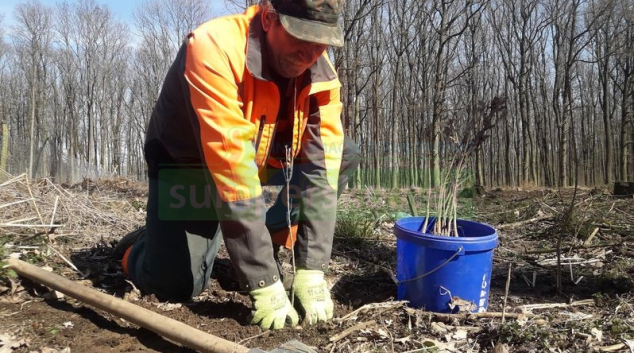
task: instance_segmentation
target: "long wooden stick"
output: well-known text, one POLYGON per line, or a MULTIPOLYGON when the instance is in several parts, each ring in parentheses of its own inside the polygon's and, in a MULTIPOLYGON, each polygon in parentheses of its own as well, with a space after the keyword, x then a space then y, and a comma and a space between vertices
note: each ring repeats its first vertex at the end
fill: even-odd
POLYGON ((201 352, 210 353, 249 353, 249 348, 210 334, 180 322, 112 296, 102 293, 88 287, 81 285, 61 276, 46 271, 18 259, 7 259, 8 267, 23 276, 67 295, 88 304, 108 312, 156 333, 174 342, 201 352))

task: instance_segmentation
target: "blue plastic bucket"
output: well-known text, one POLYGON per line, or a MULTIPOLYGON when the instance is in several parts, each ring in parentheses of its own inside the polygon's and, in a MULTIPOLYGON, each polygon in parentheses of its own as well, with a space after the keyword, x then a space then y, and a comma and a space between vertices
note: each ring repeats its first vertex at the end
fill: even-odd
MULTIPOLYGON (((397 300, 408 300, 410 306, 440 313, 454 313, 460 311, 483 312, 487 310, 489 299, 489 286, 493 261, 493 252, 498 243, 497 231, 489 225, 467 220, 457 220, 459 237, 439 236, 420 231, 424 221, 424 217, 408 217, 396 221, 394 232, 397 239, 397 300), (464 301, 456 301, 456 296, 464 301), (467 305, 465 301, 472 303, 467 305)), ((430 218, 427 230, 431 229, 436 219, 430 218)))

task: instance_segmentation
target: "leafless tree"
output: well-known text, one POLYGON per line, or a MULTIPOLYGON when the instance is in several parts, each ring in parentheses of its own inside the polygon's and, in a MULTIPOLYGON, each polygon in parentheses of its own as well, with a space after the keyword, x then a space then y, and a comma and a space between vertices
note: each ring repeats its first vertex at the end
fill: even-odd
POLYGON ((431 126, 431 139, 432 143, 431 168, 432 172, 431 183, 433 187, 440 183, 440 155, 442 126, 446 111, 447 84, 449 79, 447 73, 460 36, 466 31, 470 22, 480 11, 485 6, 485 2, 468 0, 461 2, 450 0, 434 0, 429 3, 424 15, 429 17, 432 24, 432 29, 436 34, 435 52, 433 76, 433 112, 431 126))
POLYGON ((615 57, 619 43, 616 39, 621 25, 620 15, 616 11, 616 3, 611 0, 599 0, 590 3, 586 12, 586 20, 592 23, 593 27, 588 29, 593 33, 590 47, 591 55, 589 62, 595 64, 597 68, 599 86, 596 87, 602 116, 604 136, 604 146, 606 162, 603 171, 606 184, 615 180, 615 158, 614 137, 612 122, 615 114, 617 105, 614 99, 612 78, 615 73, 615 57))
POLYGON ((394 188, 399 188, 399 154, 404 147, 409 148, 400 135, 408 119, 408 111, 405 99, 410 89, 406 83, 405 55, 417 38, 417 33, 411 29, 411 24, 419 17, 422 10, 420 6, 416 6, 416 1, 395 1, 390 3, 387 14, 389 19, 387 26, 389 51, 389 58, 391 69, 392 87, 390 97, 390 106, 387 119, 392 122, 389 139, 386 144, 388 152, 388 160, 386 164, 390 166, 389 187, 394 188))
MULTIPOLYGON (((0 162, 0 170, 5 171, 7 170, 8 164, 9 139, 10 137, 7 119, 6 102, 9 99, 7 98, 4 91, 0 95, 0 123, 1 133, 0 162)), ((0 87, 6 87, 7 56, 7 52, 9 51, 9 46, 4 40, 4 35, 3 22, 4 16, 0 15, 0 87)))
POLYGON ((208 0, 155 0, 146 2, 135 10, 134 15, 135 30, 138 36, 138 44, 135 51, 128 82, 131 87, 129 96, 126 100, 125 111, 129 119, 126 130, 127 140, 128 161, 125 166, 131 173, 141 176, 144 171, 142 148, 146 126, 161 88, 163 80, 183 41, 188 33, 204 22, 210 19, 211 11, 208 0))
POLYGON ((530 81, 533 71, 531 61, 535 51, 537 42, 545 40, 544 30, 550 21, 544 14, 540 0, 523 1, 519 0, 511 0, 509 1, 495 1, 489 14, 491 23, 495 31, 495 37, 506 75, 507 80, 511 83, 521 123, 521 140, 522 158, 518 161, 522 165, 518 169, 519 173, 518 178, 522 183, 531 183, 537 181, 536 146, 531 121, 530 81))
MULTIPOLYGON (((370 16, 382 5, 383 1, 361 0, 351 0, 345 2, 345 10, 342 17, 342 23, 346 45, 342 49, 333 49, 335 64, 342 82, 342 98, 344 105, 342 117, 345 133, 356 141, 368 141, 361 126, 368 124, 368 109, 362 109, 363 98, 362 94, 366 89, 371 79, 380 67, 370 65, 368 58, 369 46, 375 35, 367 31, 370 16)), ((361 184, 362 172, 358 171, 349 183, 351 187, 361 184)), ((361 160, 363 170, 369 158, 365 158, 361 160)))
MULTIPOLYGON (((109 118, 105 113, 104 102, 105 97, 111 97, 112 93, 105 90, 105 83, 111 80, 113 74, 122 70, 117 63, 121 61, 128 41, 126 28, 115 20, 108 6, 97 5, 94 0, 81 0, 76 4, 63 3, 57 7, 59 20, 57 28, 58 37, 61 44, 60 57, 62 82, 65 82, 64 91, 69 100, 66 105, 70 114, 74 115, 71 132, 70 154, 71 162, 77 154, 84 157, 85 168, 81 168, 84 176, 92 177, 108 171, 109 167, 105 149, 106 143, 104 137, 111 129, 109 118)), ((78 170, 73 166, 72 171, 78 170)))
POLYGON ((30 114, 28 170, 32 178, 36 174, 38 167, 35 154, 40 143, 45 144, 47 139, 40 141, 39 124, 41 118, 40 114, 45 111, 43 96, 47 72, 47 57, 52 40, 52 9, 35 0, 30 2, 17 4, 15 11, 17 25, 13 26, 11 34, 18 54, 21 58, 20 67, 30 85, 30 114))
POLYGON ((620 179, 626 181, 634 177, 634 163, 632 160, 634 156, 634 5, 630 2, 617 2, 615 13, 620 14, 617 22, 620 29, 615 39, 617 46, 615 62, 615 86, 620 94, 621 112, 620 116, 621 120, 620 129, 620 179))

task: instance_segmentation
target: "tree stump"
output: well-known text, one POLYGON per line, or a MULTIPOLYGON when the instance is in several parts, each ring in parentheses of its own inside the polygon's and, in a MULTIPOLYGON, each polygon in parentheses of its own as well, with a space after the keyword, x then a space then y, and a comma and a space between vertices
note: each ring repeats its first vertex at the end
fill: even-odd
POLYGON ((629 197, 634 196, 634 182, 633 182, 618 181, 614 183, 614 190, 613 195, 616 196, 629 197))

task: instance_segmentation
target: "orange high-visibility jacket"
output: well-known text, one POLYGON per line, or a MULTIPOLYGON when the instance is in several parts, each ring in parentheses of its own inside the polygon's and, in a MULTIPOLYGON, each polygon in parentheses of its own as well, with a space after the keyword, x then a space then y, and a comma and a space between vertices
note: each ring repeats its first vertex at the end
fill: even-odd
POLYGON ((262 215, 264 207, 261 185, 265 182, 267 168, 281 168, 280 162, 269 157, 274 139, 279 109, 288 109, 293 127, 292 154, 302 174, 300 236, 297 241, 299 266, 324 270, 329 261, 336 211, 336 192, 343 145, 343 131, 341 121, 340 83, 326 53, 301 77, 295 80, 295 93, 289 107, 280 107, 280 93, 268 72, 265 39, 257 6, 252 6, 243 14, 223 17, 209 21, 190 33, 168 73, 148 127, 145 150, 151 177, 157 177, 159 164, 205 164, 218 193, 216 208, 226 245, 242 286, 248 289, 269 285, 277 279, 277 267, 273 260, 269 236, 262 215))

